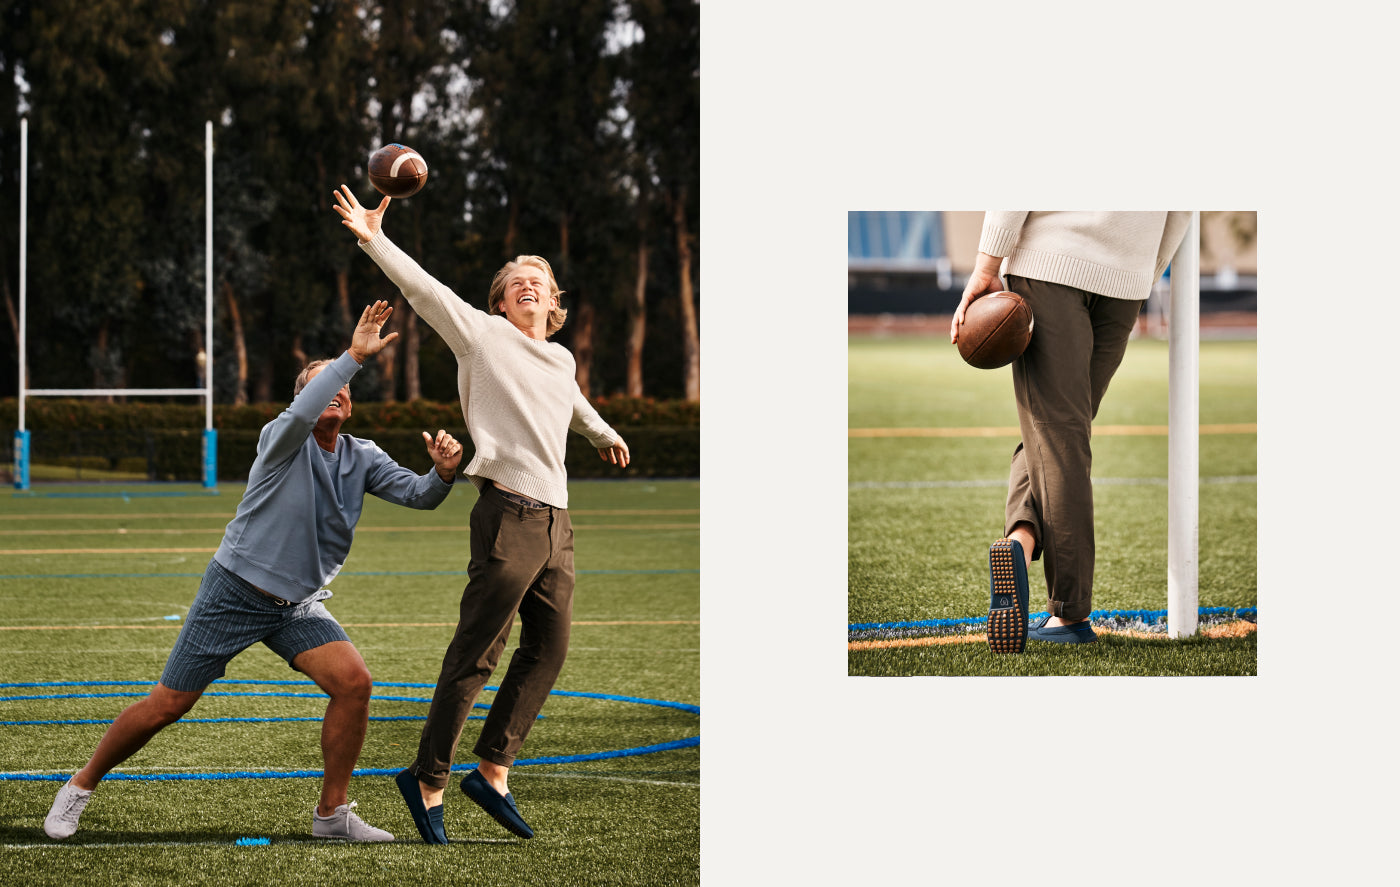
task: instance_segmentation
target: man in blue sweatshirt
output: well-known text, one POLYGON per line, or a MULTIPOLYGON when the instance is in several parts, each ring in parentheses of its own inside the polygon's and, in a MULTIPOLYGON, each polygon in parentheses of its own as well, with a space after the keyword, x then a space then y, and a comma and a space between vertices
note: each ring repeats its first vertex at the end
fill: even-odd
POLYGON ((460 444, 444 431, 423 435, 435 468, 421 476, 401 466, 370 441, 338 433, 352 410, 348 384, 361 365, 399 335, 379 336, 393 309, 381 300, 364 309, 347 351, 336 359, 313 362, 300 374, 291 406, 263 428, 244 495, 205 574, 161 678, 149 695, 126 709, 107 730, 89 762, 66 783, 57 795, 43 827, 50 838, 65 839, 76 831, 79 817, 100 780, 163 729, 186 714, 234 656, 261 640, 331 696, 323 720, 321 743, 325 771, 319 803, 313 812, 313 837, 356 841, 393 841, 393 835, 362 822, 348 799, 348 783, 365 738, 372 678, 360 654, 322 602, 332 594, 326 588, 346 560, 366 493, 412 508, 435 509, 449 494, 462 453, 460 444))

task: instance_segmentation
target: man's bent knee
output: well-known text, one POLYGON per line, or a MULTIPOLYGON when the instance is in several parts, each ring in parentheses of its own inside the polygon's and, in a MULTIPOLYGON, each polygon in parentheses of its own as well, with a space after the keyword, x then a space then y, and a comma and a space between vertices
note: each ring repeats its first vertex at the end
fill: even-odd
POLYGON ((143 701, 149 714, 164 724, 174 723, 190 711, 201 696, 203 691, 180 691, 169 688, 158 682, 148 697, 143 701))
POLYGON ((369 701, 372 689, 372 676, 357 649, 350 642, 336 641, 306 651, 293 659, 292 666, 304 673, 334 699, 369 701))

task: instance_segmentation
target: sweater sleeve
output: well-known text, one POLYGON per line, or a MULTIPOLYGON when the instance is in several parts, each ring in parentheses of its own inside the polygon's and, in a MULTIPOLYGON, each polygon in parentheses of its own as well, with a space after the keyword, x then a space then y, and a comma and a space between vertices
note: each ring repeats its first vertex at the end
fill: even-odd
POLYGON ((442 480, 435 470, 430 468, 425 475, 420 475, 398 464, 379 447, 369 441, 360 441, 373 455, 374 461, 366 476, 366 492, 391 503, 422 510, 433 510, 444 501, 454 486, 442 480))
POLYGON ((472 350, 489 318, 488 314, 468 304, 453 291, 432 277, 392 242, 381 229, 372 240, 359 245, 401 290, 415 312, 441 336, 456 356, 460 357, 472 350))
POLYGON ((264 468, 276 466, 291 458, 302 446, 331 399, 362 368, 347 351, 315 375, 296 396, 287 409, 265 426, 261 435, 255 465, 261 463, 264 468))
POLYGON ((620 435, 605 422, 575 384, 575 396, 570 429, 584 436, 594 448, 602 449, 610 447, 620 440, 620 435))
POLYGON ((1173 259, 1183 239, 1192 214, 1186 211, 1168 211, 1161 242, 1159 247, 1153 281, 1157 281, 1173 259))
POLYGON ((1030 211, 987 211, 984 216, 984 221, 978 248, 980 252, 997 257, 1006 257, 1011 253, 1019 239, 1021 230, 1030 211))

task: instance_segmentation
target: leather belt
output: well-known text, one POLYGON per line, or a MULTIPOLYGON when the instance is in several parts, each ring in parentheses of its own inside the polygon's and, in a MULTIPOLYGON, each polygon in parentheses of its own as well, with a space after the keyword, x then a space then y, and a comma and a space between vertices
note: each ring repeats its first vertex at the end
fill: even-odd
POLYGON ((273 595, 255 586, 254 587, 259 593, 268 598, 278 606, 280 607, 295 606, 296 602, 286 600, 274 595, 273 595))

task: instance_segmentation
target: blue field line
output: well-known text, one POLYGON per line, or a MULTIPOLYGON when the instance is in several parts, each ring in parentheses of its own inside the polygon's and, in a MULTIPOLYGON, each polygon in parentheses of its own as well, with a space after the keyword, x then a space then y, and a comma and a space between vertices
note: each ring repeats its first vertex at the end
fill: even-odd
MULTIPOLYGON (((671 708, 695 714, 699 713, 699 707, 692 704, 624 695, 558 690, 552 690, 550 695, 555 696, 596 699, 671 708)), ((0 689, 28 689, 58 687, 154 686, 154 681, 72 681, 0 683, 0 689)), ((31 696, 0 696, 0 702, 76 698, 98 698, 146 695, 142 693, 75 693, 31 696)), ((222 678, 212 683, 219 685, 296 686, 316 686, 312 680, 243 680, 222 678)), ((323 693, 265 692, 205 692, 204 696, 327 698, 323 693)), ((418 689, 435 689, 436 684, 423 682, 374 682, 374 688, 418 689)), ((431 698, 371 695, 373 701, 400 701, 430 703, 431 698)), ((487 685, 482 689, 492 692, 498 692, 499 685, 487 685)), ((486 704, 478 703, 475 707, 490 708, 486 704)))
MULTIPOLYGON (((181 718, 177 723, 184 724, 235 723, 273 723, 320 722, 324 719, 320 717, 226 717, 224 718, 181 718)), ((65 719, 61 720, 0 721, 0 726, 95 725, 112 724, 115 719, 65 719)), ((425 721, 427 716, 370 716, 367 720, 384 722, 401 721, 425 721)), ((484 720, 486 716, 469 716, 468 720, 484 720)))
MULTIPOLYGON (((144 692, 116 692, 112 693, 82 693, 0 697, 0 702, 87 698, 140 697, 148 694, 144 692)), ((319 699, 324 700, 330 698, 322 693, 292 693, 268 691, 262 692, 216 692, 203 692, 202 697, 275 697, 319 699)), ((372 700, 430 703, 432 699, 422 697, 372 696, 372 700)))
MULTIPOLYGON (((90 573, 48 574, 0 574, 0 580, 73 579, 122 579, 129 578, 140 579, 203 578, 203 572, 184 573, 90 573)), ((341 572, 339 576, 393 577, 398 576, 453 576, 462 577, 467 575, 466 570, 454 571, 359 571, 341 572)), ((645 570, 576 570, 576 575, 678 575, 699 574, 699 569, 649 569, 645 570)))
MULTIPOLYGON (((80 687, 99 686, 153 686, 156 681, 113 680, 111 681, 64 681, 40 682, 0 683, 0 688, 80 687)), ((228 685, 292 686, 316 686, 314 681, 289 679, 285 680, 253 679, 246 680, 222 678, 214 680, 211 684, 228 685)), ((433 689, 436 685, 432 683, 418 682, 382 682, 376 681, 373 686, 380 687, 423 689, 433 689)), ((494 691, 499 687, 487 685, 484 689, 494 691)))
POLYGON ((690 713, 699 714, 700 710, 698 706, 690 704, 669 701, 617 695, 555 690, 550 695, 617 701, 678 709, 690 713))
MULTIPOLYGON (((145 774, 109 773, 103 781, 183 781, 239 779, 320 778, 324 776, 324 770, 309 770, 283 771, 238 771, 203 773, 145 774)), ((644 746, 600 752, 516 760, 513 766, 550 765, 605 760, 644 755, 673 750, 698 747, 701 739, 697 736, 644 746)), ((38 781, 67 782, 69 774, 0 773, 0 781, 38 781)), ((365 768, 352 771, 352 777, 397 775, 402 769, 365 768)), ((462 772, 476 769, 476 764, 453 765, 451 771, 462 772)))
MULTIPOLYGON (((617 702, 630 702, 635 705, 652 705, 659 708, 673 708, 695 715, 700 715, 700 705, 605 693, 585 693, 575 690, 550 690, 550 695, 617 702)), ((2 690, 34 690, 45 687, 155 687, 154 681, 24 681, 24 683, 0 683, 2 690)), ((113 697, 139 697, 145 693, 63 693, 17 697, 0 697, 0 702, 14 702, 38 700, 90 700, 113 697)), ((285 697, 306 700, 325 700, 326 695, 322 693, 277 693, 273 691, 245 691, 241 693, 215 692, 203 694, 207 697, 285 697)), ((238 686, 279 687, 316 687, 315 681, 293 680, 239 680, 222 677, 213 684, 234 684, 238 686)), ((433 690, 438 685, 416 681, 375 681, 374 688, 391 687, 397 690, 433 690)), ((389 697, 371 694, 371 701, 392 702, 432 702, 431 698, 415 697, 389 697)), ((483 689, 495 694, 501 688, 495 684, 488 684, 483 689)), ((474 708, 491 708, 478 701, 474 708)))
MULTIPOLYGON (((942 619, 896 622, 868 623, 853 623, 848 625, 848 631, 958 627, 986 624, 986 616, 959 619, 942 619)), ((1096 610, 1090 613, 1090 620, 1119 619, 1137 619, 1149 624, 1167 619, 1167 610, 1096 610)), ((1257 619, 1257 607, 1232 608, 1228 607, 1199 607, 1198 616, 1235 616, 1248 619, 1257 619)), ((1032 620, 1046 614, 1041 612, 1028 616, 1032 620)))
MULTIPOLYGON (((590 753, 517 760, 515 766, 585 762, 649 754, 670 750, 697 747, 700 741, 699 735, 652 745, 590 753)), ((137 781, 323 777, 325 771, 311 770, 290 771, 237 771, 224 773, 174 774, 109 774, 106 779, 137 781)), ((550 695, 624 702, 674 709, 699 715, 699 707, 691 704, 642 697, 575 691, 553 690, 550 695)), ((1 688, 136 686, 152 686, 151 682, 125 681, 84 681, 80 682, 44 682, 0 683, 1 688)), ((102 693, 0 697, 0 702, 38 699, 101 698, 112 696, 139 696, 143 693, 102 693)), ((0 781, 64 781, 68 776, 60 774, 0 773, 0 781)), ((315 685, 312 681, 219 679, 219 684, 293 686, 315 685)), ((328 698, 321 694, 270 692, 216 692, 203 695, 320 698, 328 698)), ((197 723, 301 721, 314 721, 320 718, 219 718, 215 719, 186 719, 197 723)), ((47 724, 95 724, 112 722, 96 720, 70 720, 64 721, 0 722, 0 726, 17 726, 47 724)), ((397 769, 362 769, 354 771, 355 776, 396 775, 397 769)), ((375 686, 406 688, 432 688, 435 684, 421 683, 386 682, 375 686)), ((427 698, 371 696, 372 700, 430 702, 427 698)), ((371 717, 370 720, 425 720, 421 717, 403 716, 399 717, 371 717)), ((453 766, 454 772, 475 769, 475 763, 453 766)), ((474 708, 490 709, 488 704, 475 703, 474 708)), ((486 686, 486 690, 496 692, 499 686, 486 686)))

